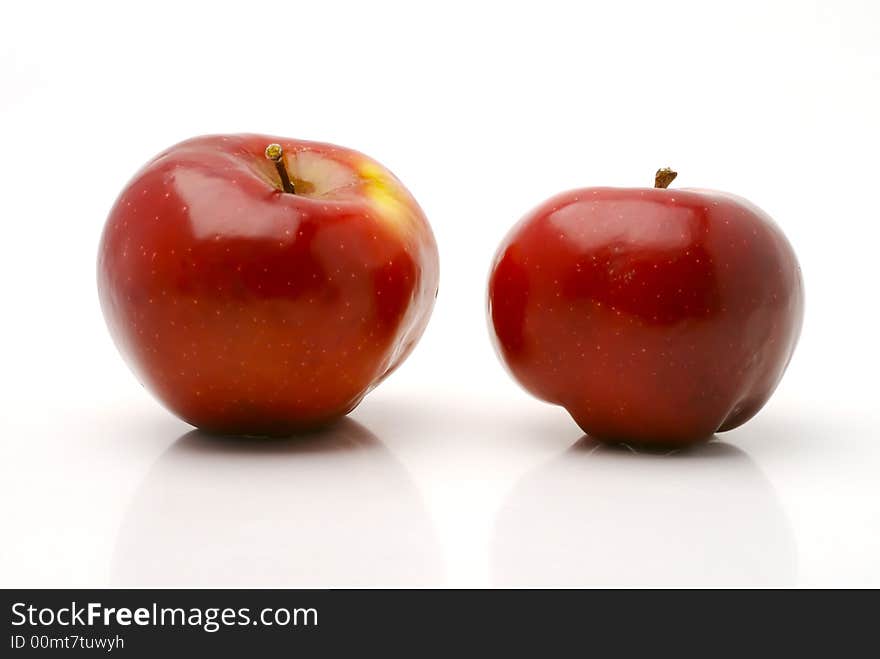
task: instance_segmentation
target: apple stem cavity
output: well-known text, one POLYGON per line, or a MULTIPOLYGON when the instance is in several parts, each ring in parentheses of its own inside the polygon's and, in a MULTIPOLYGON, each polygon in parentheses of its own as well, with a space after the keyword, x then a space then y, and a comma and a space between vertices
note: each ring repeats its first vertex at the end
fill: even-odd
POLYGON ((677 177, 678 173, 668 167, 663 167, 665 168, 658 169, 655 175, 655 179, 654 188, 664 189, 667 188, 672 181, 677 177))
POLYGON ((280 179, 283 191, 291 194, 295 194, 295 188, 291 181, 283 161, 283 150, 281 145, 273 143, 267 146, 265 150, 265 157, 274 163, 280 179))

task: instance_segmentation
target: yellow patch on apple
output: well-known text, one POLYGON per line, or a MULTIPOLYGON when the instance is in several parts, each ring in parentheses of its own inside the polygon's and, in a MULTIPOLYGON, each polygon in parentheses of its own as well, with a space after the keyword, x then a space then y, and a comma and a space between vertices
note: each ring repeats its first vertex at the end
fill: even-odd
POLYGON ((410 225, 412 221, 412 212, 395 179, 386 169, 372 161, 365 161, 358 167, 358 172, 364 183, 365 191, 367 195, 383 216, 392 219, 400 225, 410 225))

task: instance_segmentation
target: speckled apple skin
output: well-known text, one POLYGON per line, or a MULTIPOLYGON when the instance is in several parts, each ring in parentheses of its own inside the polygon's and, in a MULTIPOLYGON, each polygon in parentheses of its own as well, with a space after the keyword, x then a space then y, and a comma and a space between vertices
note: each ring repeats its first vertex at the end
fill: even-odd
POLYGON ((110 212, 101 239, 98 260, 98 288, 102 309, 115 343, 143 384, 170 410, 188 423, 213 432, 258 435, 284 435, 326 423, 348 413, 409 354, 428 323, 438 286, 438 252, 430 227, 415 199, 388 170, 361 153, 332 145, 260 135, 216 135, 190 139, 166 150, 146 164, 124 188, 110 212), (284 161, 298 194, 284 194, 273 164, 263 154, 270 142, 283 145, 284 161))
POLYGON ((489 286, 489 320, 497 351, 515 378, 533 395, 566 408, 583 431, 597 439, 637 444, 682 445, 708 439, 716 432, 735 428, 757 413, 775 390, 791 358, 802 326, 804 296, 801 272, 793 250, 782 232, 766 214, 745 200, 728 194, 704 190, 589 188, 561 193, 527 214, 502 243, 493 264, 489 286))

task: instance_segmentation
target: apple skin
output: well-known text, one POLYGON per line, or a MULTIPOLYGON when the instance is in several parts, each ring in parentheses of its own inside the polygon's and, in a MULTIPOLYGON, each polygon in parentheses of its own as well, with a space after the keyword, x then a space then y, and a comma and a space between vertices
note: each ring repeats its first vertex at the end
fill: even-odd
POLYGON ((503 241, 494 260, 489 283, 489 320, 497 352, 516 380, 536 397, 565 407, 584 432, 599 440, 643 445, 679 446, 701 441, 746 422, 761 409, 776 388, 792 356, 802 326, 804 295, 800 268, 788 240, 768 216, 746 200, 722 192, 681 189, 603 187, 572 190, 555 196, 526 215, 503 241))
POLYGON ((409 354, 426 327, 438 288, 438 252, 430 226, 414 198, 388 170, 363 154, 333 145, 260 135, 207 135, 179 143, 148 162, 125 187, 109 214, 99 246, 98 287, 101 306, 114 341, 142 383, 172 412, 195 427, 224 434, 285 435, 324 424, 348 413, 409 354), (284 193, 275 165, 265 157, 265 148, 274 142, 283 146, 283 160, 297 194, 284 193))

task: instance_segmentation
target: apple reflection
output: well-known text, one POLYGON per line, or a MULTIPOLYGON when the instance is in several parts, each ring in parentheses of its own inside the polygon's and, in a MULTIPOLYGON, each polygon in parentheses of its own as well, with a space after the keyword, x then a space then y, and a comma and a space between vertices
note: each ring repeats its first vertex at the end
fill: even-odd
POLYGON ((402 465, 367 429, 348 418, 328 430, 283 440, 236 437, 215 437, 195 430, 184 435, 159 458, 134 496, 120 531, 113 568, 113 582, 124 585, 337 587, 437 585, 443 578, 439 546, 417 489, 402 465))
POLYGON ((716 442, 669 454, 635 453, 624 447, 603 446, 585 437, 567 451, 522 479, 509 495, 498 516, 491 551, 492 581, 499 586, 665 587, 709 586, 754 587, 793 585, 796 577, 796 552, 787 519, 769 482, 746 453, 728 444, 716 442))

